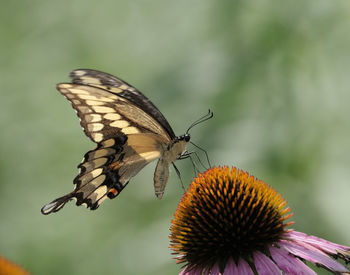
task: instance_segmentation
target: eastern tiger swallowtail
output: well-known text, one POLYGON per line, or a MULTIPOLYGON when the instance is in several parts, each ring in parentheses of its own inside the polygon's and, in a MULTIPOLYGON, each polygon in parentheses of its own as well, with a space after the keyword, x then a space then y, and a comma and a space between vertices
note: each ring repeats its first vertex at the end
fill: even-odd
POLYGON ((139 91, 127 83, 109 74, 94 70, 84 69, 79 69, 71 72, 72 83, 62 83, 57 85, 57 89, 70 101, 80 119, 80 123, 86 135, 97 144, 96 148, 86 153, 82 161, 78 166, 80 172, 74 180, 75 187, 72 192, 45 205, 41 210, 44 215, 59 211, 70 199, 77 199, 76 205, 85 205, 92 210, 97 209, 106 198, 115 198, 135 175, 146 165, 154 160, 159 159, 154 174, 154 184, 155 194, 158 198, 162 198, 169 174, 169 166, 176 160, 186 155, 186 144, 191 140, 188 131, 183 135, 177 137, 161 112, 139 91))

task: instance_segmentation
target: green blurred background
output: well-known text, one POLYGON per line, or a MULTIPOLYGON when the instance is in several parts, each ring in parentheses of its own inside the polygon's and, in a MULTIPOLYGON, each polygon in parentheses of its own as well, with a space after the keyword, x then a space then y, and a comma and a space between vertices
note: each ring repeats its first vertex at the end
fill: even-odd
MULTIPOLYGON (((140 172, 117 199, 107 201, 95 212, 70 203, 59 213, 47 216, 40 213, 42 205, 72 190, 72 182, 83 154, 94 146, 84 135, 77 118, 68 101, 56 91, 55 84, 69 80, 68 73, 75 68, 98 69, 118 76, 137 87, 159 107, 178 135, 183 134, 190 123, 212 108, 216 117, 191 130, 193 141, 207 149, 214 164, 234 165, 248 171, 271 185, 285 197, 294 212, 295 229, 320 236, 335 242, 350 245, 349 193, 350 133, 350 78, 349 74, 350 56, 350 1, 225 1, 189 0, 169 1, 153 0, 119 1, 65 0, 59 1, 26 0, 22 1, 1 1, 0 18, 0 127, 0 254, 17 262, 34 274, 176 274, 180 269, 172 258, 168 238, 170 222, 183 192, 176 174, 172 172, 164 198, 160 201, 155 198, 153 190, 154 162, 140 172)), ((176 162, 187 185, 194 175, 189 160, 176 162)))

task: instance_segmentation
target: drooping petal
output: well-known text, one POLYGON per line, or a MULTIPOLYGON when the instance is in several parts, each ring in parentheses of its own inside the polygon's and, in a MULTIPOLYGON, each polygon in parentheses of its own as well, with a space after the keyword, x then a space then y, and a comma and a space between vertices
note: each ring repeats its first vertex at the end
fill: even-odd
POLYGON ((328 254, 335 255, 336 255, 342 258, 349 263, 350 259, 350 247, 345 246, 331 242, 315 236, 305 234, 305 233, 292 230, 292 231, 285 233, 286 237, 292 240, 296 240, 305 243, 307 243, 319 249, 328 254))
POLYGON ((331 258, 326 254, 317 248, 306 243, 298 242, 293 242, 285 240, 281 240, 278 245, 289 252, 312 263, 319 265, 333 272, 349 272, 347 268, 346 268, 341 264, 331 258))
POLYGON ((187 268, 185 268, 178 274, 181 275, 190 275, 189 270, 188 272, 187 268))
POLYGON ((272 260, 264 254, 258 251, 257 251, 255 252, 254 253, 254 263, 256 268, 259 275, 279 275, 281 274, 280 270, 272 260))
POLYGON ((209 268, 205 268, 207 269, 203 270, 203 275, 211 275, 210 270, 209 268))
POLYGON ((227 261, 223 275, 239 275, 236 264, 235 263, 233 259, 231 258, 227 261))
POLYGON ((289 275, 317 275, 317 273, 315 272, 305 264, 299 259, 293 256, 286 251, 278 248, 274 247, 271 246, 269 249, 271 256, 275 262, 284 273, 284 274, 289 275))
POLYGON ((237 269, 237 274, 244 275, 254 275, 254 274, 251 268, 247 262, 241 258, 240 258, 238 262, 237 269))
POLYGON ((184 268, 179 274, 180 275, 189 275, 190 274, 187 269, 188 268, 184 268))
POLYGON ((221 275, 220 270, 218 263, 215 263, 213 267, 212 266, 210 274, 213 275, 221 275))
POLYGON ((202 267, 192 267, 188 266, 182 270, 179 274, 180 275, 202 275, 202 271, 203 271, 202 267))

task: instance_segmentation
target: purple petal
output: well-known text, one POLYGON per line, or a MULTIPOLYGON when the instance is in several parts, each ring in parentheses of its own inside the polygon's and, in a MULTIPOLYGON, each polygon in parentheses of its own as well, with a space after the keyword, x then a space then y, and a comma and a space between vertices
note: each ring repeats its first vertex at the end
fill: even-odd
POLYGON ((259 275, 274 275, 274 274, 278 275, 282 274, 280 270, 272 260, 264 254, 258 251, 257 251, 255 252, 254 253, 254 263, 257 271, 259 275))
POLYGON ((179 273, 179 275, 202 275, 203 268, 199 267, 187 266, 186 268, 179 273))
POLYGON ((223 275, 239 275, 236 264, 235 263, 231 257, 226 264, 225 269, 223 275))
POLYGON ((315 272, 306 265, 299 259, 293 256, 286 251, 275 247, 270 246, 269 250, 272 257, 275 262, 284 273, 284 274, 289 275, 317 275, 317 273, 315 272))
POLYGON ((298 242, 297 241, 293 242, 285 240, 282 240, 277 244, 292 254, 318 265, 322 266, 328 269, 333 272, 348 272, 348 270, 342 265, 336 261, 331 258, 326 254, 317 248, 306 243, 298 242))
POLYGON ((186 275, 186 268, 182 270, 179 274, 180 275, 186 275))
POLYGON ((206 269, 203 271, 203 275, 210 275, 210 269, 206 269))
POLYGON ((188 268, 183 269, 179 274, 180 275, 190 275, 190 274, 187 269, 188 268))
POLYGON ((215 263, 213 267, 212 266, 210 274, 213 275, 221 275, 220 270, 218 263, 215 263))
POLYGON ((319 238, 315 236, 311 236, 301 232, 295 231, 290 231, 285 234, 286 237, 292 240, 296 240, 302 242, 307 243, 329 254, 335 255, 339 255, 341 257, 345 260, 350 261, 350 247, 345 246, 341 245, 319 238))
POLYGON ((238 262, 237 269, 237 274, 244 275, 254 275, 254 274, 251 268, 248 263, 241 258, 240 258, 238 262))

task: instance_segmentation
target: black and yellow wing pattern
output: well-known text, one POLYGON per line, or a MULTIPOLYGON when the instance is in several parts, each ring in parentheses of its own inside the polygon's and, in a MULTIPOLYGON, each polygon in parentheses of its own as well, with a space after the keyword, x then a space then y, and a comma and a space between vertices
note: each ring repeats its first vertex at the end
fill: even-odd
POLYGON ((40 211, 45 215, 60 210, 70 199, 76 199, 76 205, 84 205, 92 210, 97 209, 106 198, 112 199, 118 195, 128 183, 130 179, 134 176, 146 165, 154 160, 159 159, 154 179, 155 192, 158 198, 162 197, 169 173, 169 165, 185 152, 185 146, 189 139, 189 134, 180 137, 176 137, 171 127, 160 111, 139 91, 127 83, 109 74, 98 71, 85 69, 79 69, 71 72, 72 83, 62 83, 57 85, 57 89, 70 101, 80 119, 80 123, 86 135, 97 144, 96 148, 86 153, 82 161, 79 165, 79 173, 74 180, 75 187, 72 192, 45 205, 40 211))

